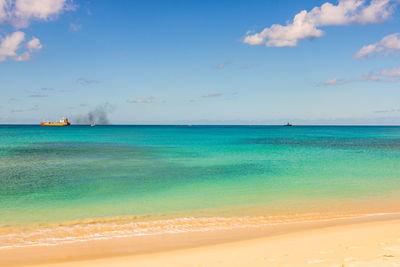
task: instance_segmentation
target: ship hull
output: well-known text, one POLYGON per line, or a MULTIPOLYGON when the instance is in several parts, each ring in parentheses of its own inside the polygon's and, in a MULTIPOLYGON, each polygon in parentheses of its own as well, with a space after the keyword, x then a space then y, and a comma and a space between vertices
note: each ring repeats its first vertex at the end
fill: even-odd
POLYGON ((44 126, 70 126, 70 123, 68 122, 64 123, 54 122, 41 122, 41 125, 44 126))

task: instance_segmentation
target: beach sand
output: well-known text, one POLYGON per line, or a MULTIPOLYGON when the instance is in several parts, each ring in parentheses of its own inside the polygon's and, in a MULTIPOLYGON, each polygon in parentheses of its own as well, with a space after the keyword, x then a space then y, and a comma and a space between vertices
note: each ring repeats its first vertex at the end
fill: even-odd
POLYGON ((377 221, 372 219, 368 221, 350 221, 339 223, 309 224, 281 229, 282 233, 270 234, 275 229, 263 230, 265 235, 269 230, 269 235, 262 237, 255 237, 263 234, 258 229, 242 229, 238 231, 226 231, 141 237, 142 238, 122 238, 67 244, 49 247, 37 247, 14 249, 0 251, 0 262, 3 266, 22 265, 47 266, 67 267, 74 266, 243 266, 400 266, 400 219, 388 219, 377 221))

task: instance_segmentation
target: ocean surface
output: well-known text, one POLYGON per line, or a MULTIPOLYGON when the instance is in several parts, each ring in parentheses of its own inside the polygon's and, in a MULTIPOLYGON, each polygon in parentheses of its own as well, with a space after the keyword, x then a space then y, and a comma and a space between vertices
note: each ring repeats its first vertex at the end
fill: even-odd
POLYGON ((118 236, 140 235, 253 226, 275 223, 326 219, 400 212, 400 127, 304 126, 285 127, 281 126, 84 126, 56 127, 25 126, 0 126, 0 248, 19 246, 44 245, 118 236))

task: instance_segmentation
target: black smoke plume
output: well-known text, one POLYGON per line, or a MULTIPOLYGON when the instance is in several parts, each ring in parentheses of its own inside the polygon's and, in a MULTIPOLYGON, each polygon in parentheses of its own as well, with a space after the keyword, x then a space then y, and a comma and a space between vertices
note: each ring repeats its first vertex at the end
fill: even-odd
POLYGON ((107 125, 110 124, 108 117, 109 114, 113 111, 113 107, 109 104, 105 103, 98 106, 94 109, 88 112, 87 114, 78 116, 75 120, 77 124, 90 124, 94 123, 103 125, 107 125))

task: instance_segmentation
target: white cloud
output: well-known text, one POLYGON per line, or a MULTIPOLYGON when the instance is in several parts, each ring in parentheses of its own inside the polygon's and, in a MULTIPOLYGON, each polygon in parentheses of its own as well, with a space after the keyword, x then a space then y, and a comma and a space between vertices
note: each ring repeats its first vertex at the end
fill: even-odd
POLYGON ((368 81, 383 82, 387 82, 392 83, 400 81, 400 67, 389 70, 384 69, 377 72, 369 72, 364 74, 359 80, 368 81))
POLYGON ((377 73, 379 76, 390 77, 400 77, 400 67, 390 70, 385 70, 387 69, 382 70, 377 73))
POLYGON ((33 51, 38 51, 42 49, 42 44, 41 44, 39 39, 34 37, 35 38, 33 38, 25 45, 28 50, 32 52, 33 51))
MULTIPOLYGON (((31 22, 35 20, 47 21, 57 18, 58 15, 65 11, 75 10, 77 6, 73 4, 73 0, 0 0, 0 24, 10 24, 16 28, 27 28, 31 22)), ((39 39, 34 37, 29 41, 24 44, 24 49, 22 45, 25 40, 25 33, 19 31, 15 31, 2 38, 0 37, 0 63, 10 59, 17 61, 26 61, 32 59, 32 53, 40 51, 42 49, 42 45, 39 39)))
POLYGON ((221 63, 217 65, 218 70, 219 69, 222 69, 231 64, 233 63, 231 61, 227 61, 222 63, 221 63))
POLYGON ((373 23, 377 23, 386 20, 393 12, 394 3, 392 4, 391 0, 373 0, 368 4, 363 0, 339 0, 338 4, 334 5, 328 2, 319 7, 315 7, 310 11, 303 10, 294 17, 293 22, 283 25, 275 24, 270 27, 265 29, 259 33, 251 34, 249 31, 244 39, 245 43, 252 45, 264 45, 274 47, 278 47, 297 46, 299 40, 313 38, 317 38, 323 36, 324 32, 317 28, 323 26, 346 25, 354 23, 362 24, 373 23))
POLYGON ((372 72, 368 72, 364 74, 360 79, 360 80, 365 81, 379 81, 379 77, 374 73, 372 72))
POLYGON ((14 58, 18 56, 17 53, 17 49, 18 51, 20 47, 25 38, 25 33, 18 31, 17 31, 1 39, 0 46, 0 62, 4 61, 9 57, 14 58))
POLYGON ((354 57, 360 59, 365 57, 377 51, 377 48, 375 44, 370 44, 372 45, 367 45, 362 47, 359 51, 355 53, 354 57))
POLYGON ((13 25, 17 28, 24 28, 28 27, 32 20, 41 20, 46 21, 54 19, 60 14, 65 11, 70 11, 76 9, 76 5, 74 5, 72 0, 0 0, 0 23, 6 22, 13 25))
POLYGON ((335 79, 328 80, 323 83, 325 85, 337 85, 346 83, 346 80, 342 79, 334 78, 335 79))
POLYGON ((22 51, 21 46, 25 39, 25 33, 20 31, 16 31, 0 40, 0 62, 4 62, 9 58, 16 61, 26 61, 31 59, 31 53, 41 50, 42 46, 39 39, 35 38, 31 39, 30 41, 25 44, 25 49, 22 51))
POLYGON ((7 11, 6 11, 8 3, 7 4, 6 0, 0 0, 0 23, 2 23, 7 17, 7 11))
POLYGON ((127 102, 130 103, 146 104, 148 104, 153 103, 154 97, 150 97, 148 98, 139 98, 132 100, 133 99, 128 99, 127 102))
POLYGON ((354 57, 360 59, 380 53, 383 53, 384 55, 388 55, 396 51, 400 51, 400 44, 399 33, 396 33, 386 36, 376 43, 364 46, 358 51, 354 54, 354 57))

